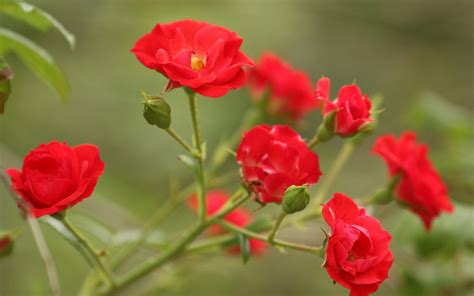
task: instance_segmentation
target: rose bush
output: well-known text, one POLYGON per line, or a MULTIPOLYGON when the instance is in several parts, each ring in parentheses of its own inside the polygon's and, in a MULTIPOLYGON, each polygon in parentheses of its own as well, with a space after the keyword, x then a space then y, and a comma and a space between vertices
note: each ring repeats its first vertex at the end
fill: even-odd
POLYGON ((139 39, 133 47, 132 51, 140 62, 147 67, 161 73, 170 80, 169 88, 185 86, 204 96, 215 98, 225 95, 229 90, 241 87, 246 82, 246 75, 242 67, 255 65, 252 60, 239 50, 243 39, 234 32, 222 27, 192 20, 182 20, 165 24, 157 24, 153 30, 139 39))
POLYGON ((319 160, 318 155, 309 149, 299 134, 287 126, 279 125, 271 126, 263 125, 259 125, 245 133, 240 144, 237 149, 237 161, 241 168, 243 180, 246 185, 258 195, 257 200, 262 203, 268 203, 273 202, 280 203, 285 190, 292 185, 311 185, 317 183, 321 174, 319 167, 319 160))
POLYGON ((102 174, 104 170, 104 164, 101 160, 99 154, 99 149, 93 145, 87 144, 71 147, 64 143, 54 141, 47 144, 43 144, 32 150, 25 158, 21 170, 11 168, 6 171, 11 178, 12 188, 23 200, 18 204, 23 207, 23 203, 35 218, 56 213, 75 205, 91 195, 99 178, 102 174))

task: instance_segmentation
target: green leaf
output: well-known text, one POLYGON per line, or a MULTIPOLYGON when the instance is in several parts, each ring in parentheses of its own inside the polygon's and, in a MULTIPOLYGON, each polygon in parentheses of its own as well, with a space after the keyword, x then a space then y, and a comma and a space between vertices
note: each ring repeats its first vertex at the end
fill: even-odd
POLYGON ((44 32, 48 31, 51 28, 58 30, 66 40, 71 48, 74 48, 75 44, 75 39, 74 35, 69 32, 59 21, 46 12, 30 4, 24 2, 11 0, 0 0, 0 12, 14 18, 24 22, 35 28, 44 32))
POLYGON ((69 92, 69 85, 63 73, 55 64, 52 57, 43 49, 31 41, 20 35, 4 28, 0 28, 0 55, 3 55, 9 52, 15 52, 18 56, 28 67, 57 91, 62 99, 65 100, 69 92))
POLYGON ((94 266, 94 262, 89 253, 85 251, 80 242, 64 225, 61 221, 57 219, 50 216, 43 216, 40 221, 48 225, 60 235, 72 246, 80 252, 88 261, 91 266, 94 266))
POLYGON ((12 72, 10 67, 3 58, 3 57, 0 56, 0 114, 4 113, 5 104, 9 97, 11 92, 11 88, 10 81, 13 77, 13 72, 12 72))
POLYGON ((241 255, 242 257, 243 264, 245 264, 249 261, 250 257, 250 245, 247 236, 243 234, 239 234, 238 237, 241 255))

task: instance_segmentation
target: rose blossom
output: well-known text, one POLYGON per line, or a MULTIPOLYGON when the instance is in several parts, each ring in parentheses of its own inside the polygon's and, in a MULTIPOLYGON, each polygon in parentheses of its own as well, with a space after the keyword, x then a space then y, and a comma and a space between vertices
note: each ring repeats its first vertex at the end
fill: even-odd
POLYGON ((170 87, 187 86, 201 95, 216 98, 223 96, 231 89, 240 88, 246 82, 246 76, 243 69, 244 65, 253 66, 254 62, 239 50, 243 39, 234 32, 222 27, 192 20, 182 20, 165 24, 157 24, 153 30, 139 39, 133 47, 132 51, 140 62, 147 67, 161 73, 170 80, 170 87))
POLYGON ((237 150, 237 161, 241 168, 244 181, 249 188, 258 194, 258 202, 265 203, 273 202, 280 203, 284 193, 287 188, 292 185, 309 185, 317 183, 318 179, 322 174, 319 168, 319 159, 316 153, 310 150, 299 134, 287 126, 281 125, 270 126, 264 125, 258 125, 245 133, 237 150))
POLYGON ((448 196, 448 191, 439 174, 433 166, 428 156, 428 148, 425 144, 416 144, 416 135, 412 132, 404 132, 398 141, 393 135, 383 136, 377 139, 372 151, 384 159, 388 167, 390 175, 393 177, 400 174, 401 178, 395 192, 396 198, 401 202, 406 205, 422 219, 426 230, 430 230, 433 219, 443 212, 453 212, 453 207, 448 196))
POLYGON ((257 63, 256 67, 250 70, 248 82, 256 100, 262 100, 267 90, 271 93, 266 108, 268 113, 292 120, 298 120, 303 116, 319 106, 319 102, 313 97, 311 82, 307 74, 302 71, 293 69, 290 65, 275 55, 265 52, 257 63))
POLYGON ((368 96, 363 94, 362 93, 359 87, 354 84, 343 86, 339 91, 338 97, 334 101, 330 101, 329 97, 330 89, 330 82, 329 78, 323 77, 317 83, 317 87, 315 93, 315 97, 321 101, 323 105, 323 112, 325 117, 332 112, 336 112, 335 123, 335 128, 334 132, 340 136, 347 137, 355 134, 366 124, 372 122, 371 115, 371 102, 368 96))
MULTIPOLYGON (((218 212, 229 199, 229 198, 226 192, 218 190, 208 191, 206 201, 207 215, 210 216, 218 212)), ((240 207, 235 209, 226 215, 223 220, 239 227, 246 227, 253 221, 251 214, 244 208, 240 207)), ((251 254, 258 255, 264 253, 266 249, 266 244, 259 240, 250 238, 249 241, 250 250, 251 254)), ((211 226, 208 230, 209 235, 219 235, 227 232, 224 228, 217 224, 211 226)), ((189 207, 196 211, 197 208, 197 198, 194 194, 188 201, 189 207)), ((240 254, 240 246, 233 246, 228 249, 229 254, 240 254)))
POLYGON ((378 220, 366 214, 365 209, 359 208, 353 200, 346 196, 340 193, 335 193, 333 198, 323 206, 322 213, 331 230, 326 248, 326 260, 324 266, 332 279, 346 288, 350 289, 350 296, 366 296, 376 291, 381 283, 388 277, 388 273, 393 261, 393 257, 389 247, 391 238, 390 234, 384 230, 378 220))
POLYGON ((99 178, 102 174, 104 170, 104 165, 99 156, 99 150, 95 145, 86 144, 73 147, 69 147, 64 143, 54 141, 47 144, 42 144, 32 151, 25 157, 21 171, 16 169, 9 168, 6 172, 11 177, 12 183, 12 188, 21 198, 23 202, 18 204, 21 206, 24 202, 34 217, 40 217, 44 215, 50 215, 66 209, 73 206, 91 195, 99 178))

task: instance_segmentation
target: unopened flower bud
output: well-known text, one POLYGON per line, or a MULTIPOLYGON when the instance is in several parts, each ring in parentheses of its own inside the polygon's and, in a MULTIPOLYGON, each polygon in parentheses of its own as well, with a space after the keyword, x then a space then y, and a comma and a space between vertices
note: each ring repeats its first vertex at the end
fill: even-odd
POLYGON ((171 109, 169 105, 163 98, 152 96, 146 96, 144 102, 143 101, 144 107, 143 116, 150 125, 155 125, 160 128, 165 129, 169 128, 171 124, 171 109))
POLYGON ((310 197, 306 185, 300 186, 295 186, 293 185, 288 188, 285 193, 283 198, 282 205, 283 211, 288 214, 290 214, 301 211, 306 208, 310 200, 310 197))

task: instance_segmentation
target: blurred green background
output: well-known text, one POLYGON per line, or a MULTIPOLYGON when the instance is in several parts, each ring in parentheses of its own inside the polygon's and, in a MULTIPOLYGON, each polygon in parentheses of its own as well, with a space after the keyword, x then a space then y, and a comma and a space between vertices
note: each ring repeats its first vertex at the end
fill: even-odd
MULTIPOLYGON (((167 81, 163 77, 141 65, 129 51, 134 42, 157 23, 191 18, 225 26, 239 33, 244 39, 243 50, 256 60, 263 51, 272 51, 309 74, 314 82, 323 75, 331 77, 334 88, 355 81, 368 94, 383 93, 385 110, 377 134, 413 129, 419 132, 419 139, 430 144, 432 157, 448 183, 456 208, 454 215, 443 215, 434 225, 432 233, 424 235, 421 222, 411 214, 392 206, 375 209, 374 214, 394 236, 392 245, 395 261, 389 279, 379 289, 378 295, 472 295, 474 284, 474 214, 472 206, 474 181, 473 66, 473 2, 469 0, 428 0, 408 1, 343 0, 335 1, 271 0, 160 1, 78 0, 71 1, 41 0, 32 3, 49 12, 65 25, 77 38, 76 48, 72 52, 57 32, 41 33, 8 17, 0 17, 0 24, 23 34, 49 50, 70 81, 71 93, 68 103, 61 103, 54 92, 39 80, 12 55, 6 56, 15 74, 12 93, 0 122, 1 159, 9 166, 20 166, 18 159, 40 143, 57 139, 73 145, 88 142, 99 146, 107 167, 94 196, 70 212, 73 220, 87 232, 96 219, 112 226, 88 235, 111 240, 117 230, 136 230, 168 198, 169 184, 177 179, 183 187, 192 181, 192 175, 175 157, 183 151, 165 134, 143 120, 140 90, 156 95, 167 81)), ((347 295, 348 291, 333 283, 320 266, 320 259, 290 251, 285 255, 272 248, 269 253, 242 266, 241 260, 224 254, 186 258, 127 291, 124 295, 161 295, 347 295)), ((46 274, 30 234, 26 226, 13 255, 0 261, 0 295, 49 295, 46 274)), ((201 125, 210 151, 239 125, 250 104, 247 91, 244 87, 218 100, 199 97, 201 125)), ((369 195, 387 178, 384 163, 369 152, 375 137, 371 135, 352 157, 332 190, 357 198, 369 195)), ((89 269, 77 252, 48 228, 43 227, 58 267, 64 295, 75 295, 89 269)), ((191 130, 186 97, 183 91, 178 89, 165 96, 173 109, 173 127, 188 138, 191 130)), ((22 223, 17 210, 4 188, 0 188, 0 229, 12 228, 22 223)), ((160 233, 175 236, 194 219, 186 207, 180 207, 159 229, 160 233)), ((315 245, 322 241, 319 225, 315 223, 304 229, 281 232, 282 237, 315 245)), ((328 168, 343 141, 335 140, 318 148, 323 172, 328 168)), ((318 114, 312 114, 296 127, 306 138, 311 136, 320 120, 318 114)), ((135 260, 145 260, 151 253, 142 250, 135 260)), ((276 214, 278 206, 265 208, 265 213, 276 214)), ((230 162, 223 171, 233 170, 237 173, 236 165, 230 162)), ((95 239, 97 247, 105 242, 95 239)), ((237 186, 230 183, 229 191, 237 186)))

